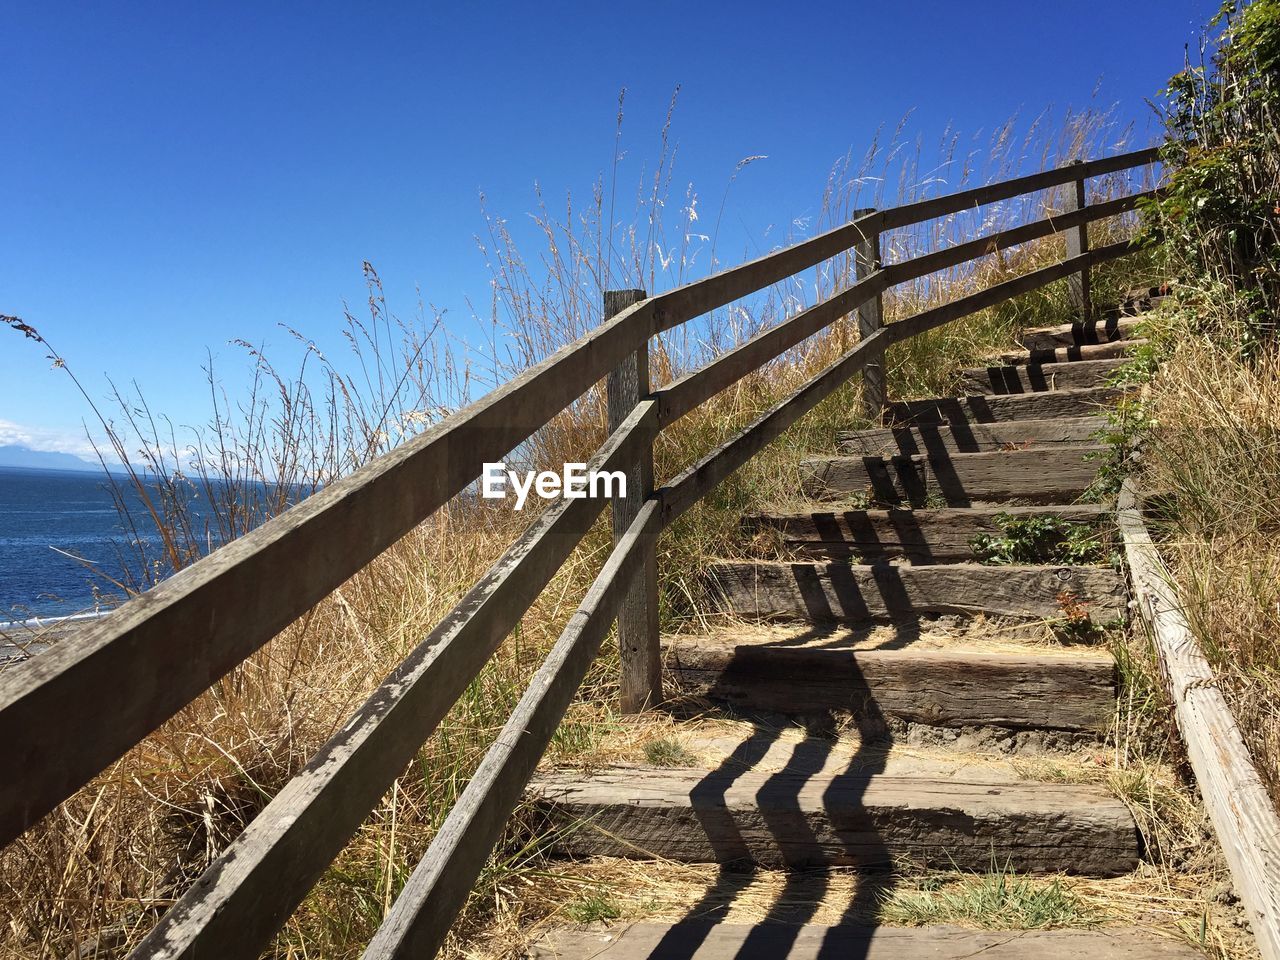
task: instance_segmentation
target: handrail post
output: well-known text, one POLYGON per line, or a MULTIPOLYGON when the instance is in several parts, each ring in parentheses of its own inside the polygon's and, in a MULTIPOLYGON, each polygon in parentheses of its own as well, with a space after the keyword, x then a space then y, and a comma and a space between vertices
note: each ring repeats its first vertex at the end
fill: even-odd
MULTIPOLYGON (((620 691, 620 708, 623 713, 638 713, 661 702, 661 670, 655 542, 651 540, 641 548, 642 555, 636 574, 619 607, 617 629, 621 662, 620 691)), ((607 377, 608 424, 611 432, 623 422, 637 404, 650 394, 647 339, 636 351, 628 356, 607 377)), ((638 460, 626 470, 626 496, 614 498, 612 505, 613 543, 617 545, 653 490, 652 443, 646 444, 638 460)), ((604 318, 608 319, 647 297, 644 289, 604 291, 604 318)))
MULTIPOLYGON (((1077 274, 1073 274, 1067 278, 1069 298, 1072 309, 1080 322, 1090 321, 1092 313, 1090 269, 1086 266, 1077 274)), ((1077 227, 1068 229, 1066 233, 1066 257, 1071 258, 1086 253, 1089 249, 1087 224, 1083 223, 1077 227)), ((1082 209, 1087 205, 1085 180, 1081 178, 1065 185, 1064 213, 1069 213, 1082 209)), ((1070 165, 1083 165, 1083 160, 1076 159, 1070 165)))
MULTIPOLYGON (((867 362, 863 372, 863 404, 865 416, 877 426, 882 422, 885 398, 884 353, 880 351, 867 362)), ((855 280, 860 281, 881 268, 880 238, 878 231, 863 237, 855 246, 855 280)), ((877 295, 857 308, 858 326, 861 340, 865 340, 881 328, 883 321, 881 294, 877 295)), ((875 208, 859 208, 853 214, 855 219, 875 212, 875 208)))

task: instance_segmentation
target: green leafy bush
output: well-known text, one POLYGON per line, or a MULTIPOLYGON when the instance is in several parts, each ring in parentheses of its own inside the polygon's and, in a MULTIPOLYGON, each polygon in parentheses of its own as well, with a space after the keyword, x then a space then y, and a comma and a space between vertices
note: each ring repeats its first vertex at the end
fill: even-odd
POLYGON ((996 522, 1002 531, 1000 535, 981 534, 971 539, 971 546, 980 562, 996 565, 1011 565, 1053 563, 1076 565, 1096 564, 1105 561, 1105 549, 1100 534, 1090 525, 1066 520, 1050 515, 1018 517, 1003 513, 997 515, 996 522))
POLYGON ((1239 328, 1235 333, 1249 354, 1274 339, 1280 300, 1280 149, 1280 0, 1255 0, 1245 5, 1229 0, 1209 26, 1221 30, 1208 64, 1190 64, 1168 82, 1164 115, 1168 135, 1161 156, 1169 176, 1165 195, 1146 207, 1148 239, 1164 247, 1172 263, 1195 278, 1228 284, 1234 292, 1239 328))

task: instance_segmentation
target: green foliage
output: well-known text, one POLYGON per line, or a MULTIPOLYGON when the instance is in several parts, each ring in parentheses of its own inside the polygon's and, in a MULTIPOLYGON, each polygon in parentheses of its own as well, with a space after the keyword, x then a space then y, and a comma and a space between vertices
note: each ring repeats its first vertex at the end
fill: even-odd
POLYGON ((621 914, 621 910, 615 902, 603 893, 592 893, 582 897, 566 906, 565 911, 569 919, 574 922, 583 924, 617 919, 621 914))
POLYGON ((980 534, 970 541, 979 562, 995 565, 1054 563, 1077 565, 1101 563, 1106 557, 1101 535, 1088 524, 1069 521, 1050 515, 1016 517, 1002 513, 995 518, 1002 532, 999 536, 980 534))
POLYGON ((1280 296, 1280 153, 1277 149, 1276 122, 1280 113, 1280 0, 1256 0, 1246 4, 1227 2, 1210 26, 1222 28, 1209 64, 1191 65, 1171 79, 1165 92, 1167 138, 1161 154, 1169 174, 1165 195, 1146 207, 1148 240, 1162 245, 1173 266, 1196 278, 1232 283, 1249 353, 1274 339, 1280 296))

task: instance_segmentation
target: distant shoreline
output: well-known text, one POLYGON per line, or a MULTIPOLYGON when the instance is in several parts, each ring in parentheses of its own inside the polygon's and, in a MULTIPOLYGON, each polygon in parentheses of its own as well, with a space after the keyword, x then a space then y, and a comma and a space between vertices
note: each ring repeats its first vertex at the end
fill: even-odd
POLYGON ((19 630, 44 630, 75 622, 83 622, 99 619, 113 611, 107 610, 55 616, 38 616, 20 620, 0 621, 0 635, 19 630))
MULTIPOLYGON (((82 468, 33 466, 24 466, 0 464, 0 473, 11 473, 27 475, 40 474, 55 474, 67 476, 84 477, 92 475, 118 477, 127 477, 128 473, 123 467, 105 468, 101 465, 88 465, 82 468)), ((142 475, 144 479, 160 479, 151 475, 142 475)))

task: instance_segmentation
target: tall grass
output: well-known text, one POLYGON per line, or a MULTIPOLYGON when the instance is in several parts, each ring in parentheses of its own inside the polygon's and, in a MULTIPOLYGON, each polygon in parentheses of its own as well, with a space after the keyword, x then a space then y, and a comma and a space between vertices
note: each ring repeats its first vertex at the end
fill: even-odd
MULTIPOLYGON (((536 256, 524 254, 503 219, 488 213, 482 251, 493 267, 490 352, 473 354, 450 339, 436 316, 398 317, 388 308, 376 273, 367 266, 368 316, 346 315, 342 329, 353 352, 345 364, 324 356, 302 333, 299 367, 287 374, 259 348, 244 343, 254 373, 247 397, 227 398, 208 367, 209 425, 184 435, 132 395, 117 391, 99 419, 144 511, 125 516, 127 524, 161 533, 161 550, 140 556, 139 590, 391 447, 599 323, 603 290, 642 283, 652 294, 723 267, 715 230, 704 236, 693 188, 673 196, 675 158, 669 115, 629 216, 616 211, 617 169, 595 183, 582 209, 568 203, 556 214, 541 195, 534 216, 544 244, 536 256)), ((114 956, 144 935, 162 912, 461 596, 530 520, 507 507, 461 496, 425 522, 0 854, 0 948, 17 957, 67 955, 80 944, 92 956, 114 956)), ((276 939, 271 956, 355 957, 367 942, 609 548, 603 522, 566 564, 276 939)), ((979 146, 948 131, 937 169, 921 169, 922 145, 899 128, 875 139, 859 163, 843 157, 823 189, 822 215, 775 241, 779 246, 848 219, 854 208, 904 202, 1126 146, 1106 114, 1037 117, 1022 133, 1012 120, 979 146)), ((743 550, 737 523, 744 509, 791 497, 802 453, 829 448, 835 430, 863 425, 856 382, 841 390, 681 520, 659 545, 664 623, 702 613, 698 571, 706 559, 743 550)), ((713 448, 833 361, 857 336, 847 318, 748 377, 665 431, 655 451, 660 482, 713 448)), ((660 338, 653 352, 653 382, 668 381, 852 282, 853 260, 841 255, 798 277, 660 338)), ((940 391, 957 368, 1009 343, 1019 327, 1068 319, 1065 290, 1052 288, 893 349, 887 361, 890 391, 900 397, 940 391)), ((541 909, 529 880, 545 873, 536 842, 514 829, 492 858, 447 949, 461 955, 463 940, 525 921, 541 909)), ((898 288, 885 298, 886 315, 893 320, 1061 258, 1061 241, 1049 238, 898 288)), ((894 232, 883 239, 891 262, 1040 215, 1061 205, 1054 192, 894 232)), ((605 399, 599 387, 578 400, 516 453, 534 467, 584 460, 606 435, 605 399)), ((607 651, 593 670, 551 749, 557 757, 587 757, 613 724, 616 665, 607 651)), ((1131 217, 1095 227, 1098 243, 1133 229, 1131 217)), ((1099 272, 1103 294, 1131 282, 1119 268, 1099 272)), ((1101 198, 1123 185, 1113 177, 1097 187, 1101 198)))
POLYGON ((1272 797, 1280 803, 1280 525, 1280 350, 1257 351, 1230 319, 1226 328, 1206 328, 1213 318, 1232 318, 1239 306, 1228 289, 1182 289, 1183 306, 1165 311, 1151 322, 1162 352, 1158 372, 1151 378, 1139 415, 1142 428, 1144 485, 1160 497, 1162 550, 1174 571, 1190 627, 1214 669, 1272 797))

